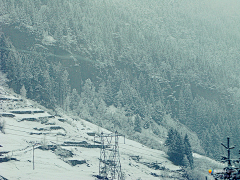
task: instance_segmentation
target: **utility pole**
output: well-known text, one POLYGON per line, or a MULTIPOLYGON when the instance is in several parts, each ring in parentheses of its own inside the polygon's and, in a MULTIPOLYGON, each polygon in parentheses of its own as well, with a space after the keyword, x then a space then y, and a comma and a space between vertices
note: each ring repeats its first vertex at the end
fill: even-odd
MULTIPOLYGON (((103 134, 103 131, 100 136, 101 140, 101 145, 99 163, 99 175, 101 178, 105 178, 105 179, 110 177, 111 179, 115 179, 122 180, 123 177, 122 176, 120 158, 118 140, 119 142, 119 136, 124 136, 115 131, 115 133, 107 134, 103 134), (113 137, 114 139, 114 143, 112 143, 113 137), (110 155, 108 155, 109 153, 110 151, 110 155)), ((125 141, 125 135, 124 137, 124 143, 125 141)))
POLYGON ((34 148, 35 144, 33 144, 33 171, 34 169, 34 148))
POLYGON ((230 149, 234 149, 235 147, 236 146, 230 147, 229 146, 230 143, 229 140, 231 138, 227 137, 227 146, 225 146, 222 142, 221 145, 223 146, 227 149, 228 153, 228 157, 226 158, 227 157, 222 157, 223 160, 228 161, 228 167, 232 166, 231 163, 232 160, 230 158, 230 149))
MULTIPOLYGON (((221 160, 223 163, 228 162, 228 163, 227 167, 223 168, 223 171, 220 173, 215 173, 210 172, 216 180, 219 179, 236 179, 240 179, 240 173, 239 168, 232 166, 232 163, 240 163, 240 158, 238 159, 231 159, 230 154, 230 150, 235 148, 236 145, 230 147, 230 139, 231 138, 227 137, 227 146, 226 146, 222 143, 220 144, 226 148, 227 152, 227 157, 223 155, 221 160)), ((240 153, 240 150, 239 151, 240 153)))
POLYGON ((35 169, 34 162, 34 149, 36 148, 34 148, 36 145, 40 145, 40 143, 37 143, 31 142, 33 147, 33 171, 35 169))

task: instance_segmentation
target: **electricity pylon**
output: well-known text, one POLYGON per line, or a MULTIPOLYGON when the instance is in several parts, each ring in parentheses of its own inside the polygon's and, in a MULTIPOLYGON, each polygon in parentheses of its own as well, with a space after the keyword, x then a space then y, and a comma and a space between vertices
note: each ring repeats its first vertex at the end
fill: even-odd
POLYGON ((118 144, 119 136, 124 136, 115 131, 115 133, 107 134, 103 134, 103 131, 101 134, 99 137, 100 137, 101 141, 100 155, 99 162, 99 176, 104 179, 115 179, 122 180, 123 178, 121 170, 120 156, 119 151, 119 146, 118 144))

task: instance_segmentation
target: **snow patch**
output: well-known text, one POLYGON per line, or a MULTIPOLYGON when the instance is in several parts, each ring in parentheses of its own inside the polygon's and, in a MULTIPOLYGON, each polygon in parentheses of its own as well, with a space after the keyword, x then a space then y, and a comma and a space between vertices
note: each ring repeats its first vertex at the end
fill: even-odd
POLYGON ((45 32, 43 34, 42 44, 47 45, 52 45, 50 46, 55 45, 53 44, 57 41, 51 36, 47 34, 49 33, 45 32))

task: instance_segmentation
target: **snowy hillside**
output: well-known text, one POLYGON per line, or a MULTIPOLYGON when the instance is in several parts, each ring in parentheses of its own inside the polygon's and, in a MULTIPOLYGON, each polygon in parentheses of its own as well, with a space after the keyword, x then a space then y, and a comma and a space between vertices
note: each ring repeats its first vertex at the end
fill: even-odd
MULTIPOLYGON (((132 139, 154 149, 163 149, 163 143, 170 128, 177 129, 182 136, 187 134, 193 151, 215 159, 225 152, 220 145, 228 135, 234 144, 240 144, 239 134, 240 100, 240 63, 239 58, 240 36, 239 31, 240 1, 232 0, 208 0, 185 2, 186 1, 152 0, 83 0, 79 1, 65 0, 54 0, 50 1, 42 0, 0 0, 0 70, 5 73, 8 80, 8 84, 16 93, 25 92, 25 96, 49 108, 61 107, 64 111, 75 114, 84 119, 112 131, 117 130, 132 139)), ((233 156, 238 156, 237 151, 233 151, 233 156)))
MULTIPOLYGON (((86 180, 91 179, 97 179, 96 177, 99 173, 99 166, 100 146, 98 142, 97 136, 100 132, 107 133, 112 133, 108 131, 84 120, 70 117, 66 115, 53 115, 49 113, 50 111, 29 100, 22 99, 17 95, 1 87, 0 102, 0 112, 1 122, 4 122, 3 132, 5 133, 0 132, 1 139, 0 144, 2 146, 0 150, 1 154, 0 175, 7 179, 82 179, 86 180), (34 149, 34 171, 33 168, 33 144, 35 144, 34 149)), ((162 151, 151 149, 131 140, 126 139, 124 144, 124 137, 119 137, 119 146, 121 165, 125 179, 184 179, 185 173, 181 168, 172 164, 167 158, 166 154, 162 151)))
MULTIPOLYGON (((1 121, 5 122, 4 134, 1 132, 1 158, 6 157, 13 160, 0 163, 1 175, 8 179, 95 179, 94 175, 98 175, 99 159, 100 150, 99 145, 91 148, 68 144, 67 142, 79 142, 79 145, 83 144, 94 145, 94 138, 91 133, 96 133, 100 132, 109 133, 108 131, 81 119, 78 121, 70 117, 64 115, 60 117, 57 115, 53 116, 45 110, 41 109, 27 100, 21 100, 18 96, 14 96, 1 89, 1 101, 0 105, 1 111, 1 121), (74 166, 70 164, 71 160, 79 160, 76 162, 83 163, 74 166), (35 168, 33 171, 33 143, 40 143, 34 147, 34 161, 35 168)), ((136 142, 126 139, 124 145, 124 138, 120 137, 119 142, 119 146, 122 170, 125 175, 126 179, 159 179, 159 177, 167 179, 181 178, 183 173, 179 167, 174 165, 168 161, 164 152, 156 150, 150 149, 136 142), (151 163, 157 163, 159 170, 150 168, 151 163), (139 161, 133 157, 139 156, 139 161)))

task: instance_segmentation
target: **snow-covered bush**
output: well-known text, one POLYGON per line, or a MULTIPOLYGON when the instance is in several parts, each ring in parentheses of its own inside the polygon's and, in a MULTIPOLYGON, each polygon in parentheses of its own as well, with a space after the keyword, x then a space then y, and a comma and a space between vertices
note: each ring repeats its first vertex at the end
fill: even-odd
POLYGON ((64 158, 72 157, 73 155, 74 154, 70 151, 66 149, 64 149, 59 146, 58 145, 57 149, 55 149, 54 153, 59 156, 63 157, 64 158))
MULTIPOLYGON (((7 86, 7 84, 6 84, 8 80, 6 76, 7 76, 7 75, 0 71, 0 86, 7 86)), ((0 68, 1 70, 1 65, 0 68)))
POLYGON ((4 134, 5 134, 5 130, 4 132, 5 128, 5 120, 0 120, 0 131, 4 134))

